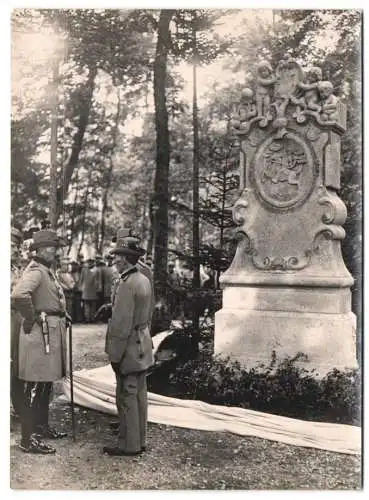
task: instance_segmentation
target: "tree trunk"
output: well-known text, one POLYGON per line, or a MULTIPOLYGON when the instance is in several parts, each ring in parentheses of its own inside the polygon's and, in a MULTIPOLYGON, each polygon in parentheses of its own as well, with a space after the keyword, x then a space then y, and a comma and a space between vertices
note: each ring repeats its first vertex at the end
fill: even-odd
POLYGON ((154 222, 153 215, 152 204, 150 200, 148 207, 149 219, 148 236, 147 251, 147 255, 148 255, 152 256, 153 244, 154 235, 153 234, 153 226, 154 222))
POLYGON ((83 205, 82 227, 81 236, 81 241, 78 250, 77 255, 79 255, 83 246, 85 234, 85 221, 87 209, 87 205, 89 192, 90 184, 91 183, 92 171, 90 167, 88 175, 88 179, 84 196, 83 205))
MULTIPOLYGON (((221 253, 222 254, 224 242, 225 215, 225 208, 227 189, 227 161, 226 166, 223 168, 222 177, 221 205, 221 211, 220 230, 220 234, 219 245, 221 253)), ((216 288, 219 289, 220 285, 220 270, 218 269, 216 273, 216 288)))
POLYGON ((166 282, 167 270, 168 246, 168 205, 170 146, 169 144, 168 113, 166 103, 166 88, 167 60, 170 43, 170 34, 169 25, 175 10, 161 10, 158 25, 158 35, 154 65, 154 93, 155 115, 156 137, 156 167, 154 185, 153 207, 154 257, 154 281, 160 288, 157 292, 158 297, 164 294, 163 288, 166 282))
POLYGON ((52 78, 51 101, 51 128, 50 151, 50 195, 49 218, 52 229, 56 231, 58 218, 57 203, 57 186, 58 182, 57 167, 57 159, 58 125, 57 121, 58 117, 58 97, 59 63, 59 59, 55 58, 52 62, 52 78))
MULTIPOLYGON (((193 282, 193 287, 195 290, 200 288, 200 268, 199 249, 200 245, 199 224, 199 164, 198 160, 199 156, 199 136, 198 123, 197 100, 197 48, 196 25, 196 11, 193 11, 192 28, 192 49, 193 81, 193 225, 192 229, 193 241, 193 259, 194 263, 193 282)), ((194 306, 192 321, 193 327, 191 343, 192 351, 194 356, 198 354, 200 337, 199 326, 199 314, 198 309, 194 306)))
POLYGON ((196 79, 197 75, 197 68, 196 57, 197 53, 196 44, 196 25, 195 27, 196 18, 194 12, 193 17, 193 53, 193 250, 194 264, 193 287, 197 289, 200 285, 200 273, 199 250, 200 241, 199 232, 199 164, 198 160, 199 156, 199 139, 197 101, 197 83, 196 79))
POLYGON ((100 222, 101 218, 100 203, 99 204, 100 200, 99 198, 97 201, 97 219, 96 224, 94 228, 94 244, 95 254, 97 254, 99 253, 99 249, 100 229, 100 222), (100 219, 99 217, 100 214, 100 219))
POLYGON ((100 238, 99 245, 97 249, 98 253, 102 254, 105 237, 105 218, 108 205, 108 195, 111 184, 114 164, 113 157, 115 149, 117 142, 118 131, 119 121, 120 123, 121 103, 120 90, 118 87, 118 96, 117 109, 114 128, 113 131, 113 142, 112 149, 110 155, 109 162, 109 166, 107 174, 107 180, 105 190, 103 195, 101 216, 100 227, 100 238))
POLYGON ((78 198, 79 185, 78 170, 77 173, 75 181, 76 184, 73 208, 70 224, 70 240, 68 248, 68 256, 70 252, 73 244, 74 229, 75 227, 76 210, 78 198))
POLYGON ((58 203, 57 206, 57 212, 58 214, 62 213, 63 207, 64 197, 67 196, 69 186, 74 170, 78 164, 79 156, 82 146, 84 136, 88 123, 89 114, 92 102, 92 98, 95 84, 95 80, 97 73, 97 68, 95 67, 90 68, 88 78, 85 87, 83 97, 80 102, 78 126, 76 134, 74 135, 71 155, 68 162, 64 167, 63 172, 63 178, 62 185, 57 194, 58 203))
POLYGON ((221 210, 220 231, 220 238, 219 245, 221 250, 223 250, 224 238, 225 215, 226 193, 227 195, 227 173, 228 169, 227 160, 226 163, 225 167, 223 167, 222 178, 222 183, 221 204, 221 210))

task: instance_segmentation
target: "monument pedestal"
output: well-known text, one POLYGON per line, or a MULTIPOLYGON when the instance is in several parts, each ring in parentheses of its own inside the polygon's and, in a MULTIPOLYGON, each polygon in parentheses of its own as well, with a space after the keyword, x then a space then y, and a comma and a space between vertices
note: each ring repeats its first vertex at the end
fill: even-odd
POLYGON ((215 353, 230 356, 248 367, 254 367, 261 363, 269 365, 274 350, 279 358, 294 357, 299 353, 306 355, 306 369, 316 369, 320 376, 332 369, 356 368, 356 321, 351 309, 351 290, 353 279, 342 260, 341 243, 345 236, 343 227, 347 214, 346 207, 338 195, 340 187, 340 137, 346 129, 346 107, 333 93, 332 83, 322 80, 322 70, 316 67, 305 73, 296 61, 288 55, 279 62, 274 73, 269 63, 264 61, 259 64, 252 87, 243 89, 238 115, 231 122, 240 140, 240 196, 233 208, 233 218, 238 227, 240 239, 232 264, 220 279, 223 289, 223 308, 215 315, 215 353))
POLYGON ((216 313, 215 326, 215 354, 221 354, 239 362, 248 369, 262 364, 269 365, 274 350, 279 360, 295 356, 300 352, 307 356, 305 360, 297 363, 309 370, 315 369, 318 376, 323 376, 334 367, 341 370, 357 367, 355 335, 356 327, 356 317, 351 311, 349 289, 325 289, 280 287, 276 288, 252 287, 238 287, 226 287, 223 293, 223 308, 216 313))

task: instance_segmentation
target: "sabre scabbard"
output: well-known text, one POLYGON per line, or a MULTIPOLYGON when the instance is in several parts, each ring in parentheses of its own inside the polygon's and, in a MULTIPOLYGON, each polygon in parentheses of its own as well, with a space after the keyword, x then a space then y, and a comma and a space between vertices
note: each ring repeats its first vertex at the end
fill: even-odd
POLYGON ((50 352, 50 348, 49 327, 46 313, 41 311, 40 315, 41 321, 41 326, 43 338, 45 353, 45 354, 49 354, 50 352))

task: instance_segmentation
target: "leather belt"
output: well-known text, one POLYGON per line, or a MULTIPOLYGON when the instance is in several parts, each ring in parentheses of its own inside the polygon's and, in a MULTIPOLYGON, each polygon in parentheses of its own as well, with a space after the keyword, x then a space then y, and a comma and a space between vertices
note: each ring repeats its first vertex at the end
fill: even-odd
POLYGON ((39 313, 43 312, 48 316, 52 316, 61 317, 61 318, 65 317, 65 312, 59 311, 50 311, 45 310, 41 311, 36 311, 37 314, 41 314, 39 313))
POLYGON ((148 324, 146 323, 142 325, 137 325, 133 328, 136 330, 142 330, 146 328, 147 326, 148 328, 148 324))

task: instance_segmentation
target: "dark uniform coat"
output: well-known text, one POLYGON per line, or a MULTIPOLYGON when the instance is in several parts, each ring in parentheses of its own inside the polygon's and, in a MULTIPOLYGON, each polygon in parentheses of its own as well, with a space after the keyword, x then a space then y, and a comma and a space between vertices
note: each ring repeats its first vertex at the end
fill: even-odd
POLYGON ((87 267, 83 267, 81 273, 80 280, 79 284, 82 292, 82 300, 87 300, 94 301, 98 300, 98 294, 101 290, 101 274, 98 268, 94 267, 91 268, 87 267))
POLYGON ((134 266, 122 273, 113 293, 112 302, 112 316, 109 321, 106 340, 106 349, 110 362, 120 363, 120 370, 123 375, 145 371, 154 363, 152 344, 149 328, 152 294, 150 281, 134 266))
POLYGON ((23 318, 23 322, 20 333, 19 346, 19 378, 28 381, 42 382, 47 381, 52 382, 65 376, 66 368, 66 325, 65 318, 61 316, 65 313, 65 298, 61 287, 54 274, 47 266, 35 261, 31 261, 13 290, 11 298, 13 307, 20 312, 23 318), (37 320, 41 311, 48 312, 50 353, 46 355, 41 327, 37 320), (30 334, 25 333, 23 327, 24 323, 33 324, 30 334))

